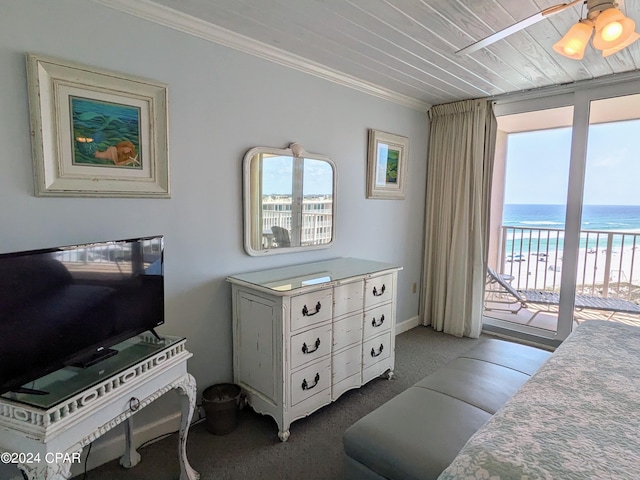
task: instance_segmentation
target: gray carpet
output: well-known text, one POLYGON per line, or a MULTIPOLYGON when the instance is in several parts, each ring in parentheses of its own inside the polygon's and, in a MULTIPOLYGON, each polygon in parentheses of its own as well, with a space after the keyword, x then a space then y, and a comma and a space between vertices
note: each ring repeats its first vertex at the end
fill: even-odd
MULTIPOLYGON (((255 479, 340 480, 343 457, 342 433, 354 422, 454 358, 473 347, 479 340, 454 337, 436 332, 429 327, 416 327, 396 337, 396 362, 395 375, 392 380, 376 379, 361 388, 347 392, 336 401, 305 418, 294 422, 290 428, 291 437, 284 444, 278 440, 276 423, 270 417, 258 415, 248 407, 240 412, 238 429, 225 436, 217 436, 207 433, 204 422, 194 425, 189 432, 187 452, 190 463, 201 475, 201 480, 251 480, 255 479)), ((137 466, 129 470, 123 469, 116 460, 88 472, 87 480, 176 480, 179 476, 177 453, 177 436, 173 435, 139 450, 143 461, 137 466)), ((81 475, 73 480, 81 480, 81 475)))

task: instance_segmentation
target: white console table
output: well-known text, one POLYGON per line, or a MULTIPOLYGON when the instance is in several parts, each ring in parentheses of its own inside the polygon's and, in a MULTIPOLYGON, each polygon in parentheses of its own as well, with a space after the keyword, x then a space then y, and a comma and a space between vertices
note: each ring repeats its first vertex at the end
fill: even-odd
POLYGON ((186 339, 167 336, 160 340, 147 333, 125 341, 113 347, 118 354, 88 368, 66 367, 26 385, 30 389, 47 391, 47 396, 21 393, 6 393, 0 396, 0 450, 3 456, 3 463, 14 463, 29 480, 64 480, 69 478, 72 463, 79 463, 82 449, 99 437, 121 423, 125 422, 126 449, 119 463, 128 468, 135 466, 141 457, 132 445, 132 430, 129 417, 173 388, 182 396, 182 416, 178 449, 180 468, 180 480, 197 480, 200 476, 189 464, 186 454, 187 434, 196 403, 196 382, 187 371, 187 359, 193 355, 185 349, 186 339))
POLYGON ((280 441, 287 441, 291 423, 334 401, 349 389, 358 388, 384 373, 390 379, 394 366, 397 272, 403 268, 392 264, 352 258, 337 259, 231 276, 227 279, 232 285, 234 382, 242 387, 248 402, 256 412, 272 416, 278 424, 280 441))

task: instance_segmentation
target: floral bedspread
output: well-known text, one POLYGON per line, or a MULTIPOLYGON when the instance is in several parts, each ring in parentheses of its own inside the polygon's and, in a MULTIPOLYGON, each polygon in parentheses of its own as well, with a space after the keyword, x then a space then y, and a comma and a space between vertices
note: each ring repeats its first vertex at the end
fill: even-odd
POLYGON ((467 443, 453 462, 440 476, 439 480, 457 479, 472 480, 507 480, 640 479, 640 327, 601 321, 587 321, 579 326, 540 369, 467 443))

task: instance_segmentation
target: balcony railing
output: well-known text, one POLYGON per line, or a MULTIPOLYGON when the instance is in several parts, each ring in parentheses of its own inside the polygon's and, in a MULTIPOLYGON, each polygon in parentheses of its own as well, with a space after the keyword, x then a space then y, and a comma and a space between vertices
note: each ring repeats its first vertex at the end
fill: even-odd
MULTIPOLYGON (((576 293, 607 298, 618 298, 640 303, 640 255, 636 255, 640 248, 640 233, 611 231, 582 230, 580 234, 580 240, 576 286, 576 293)), ((562 229, 508 227, 502 226, 501 230, 500 255, 499 254, 501 272, 512 277, 511 283, 517 290, 559 290, 562 269, 564 233, 562 229)))
MULTIPOLYGON (((332 228, 333 222, 332 215, 332 211, 315 210, 305 211, 302 214, 301 245, 308 245, 324 244, 330 242, 332 238, 332 228)), ((272 226, 279 226, 291 231, 291 211, 283 210, 263 210, 263 230, 270 230, 272 226)))

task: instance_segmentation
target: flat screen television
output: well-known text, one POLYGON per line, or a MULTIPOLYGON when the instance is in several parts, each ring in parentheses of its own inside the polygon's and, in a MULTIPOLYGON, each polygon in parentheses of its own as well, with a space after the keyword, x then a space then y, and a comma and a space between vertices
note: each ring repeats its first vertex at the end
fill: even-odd
POLYGON ((150 237, 85 244, 11 253, 0 254, 0 394, 10 391, 29 391, 27 383, 68 365, 86 366, 114 353, 109 347, 145 331, 151 330, 164 323, 164 295, 163 236, 150 237))

